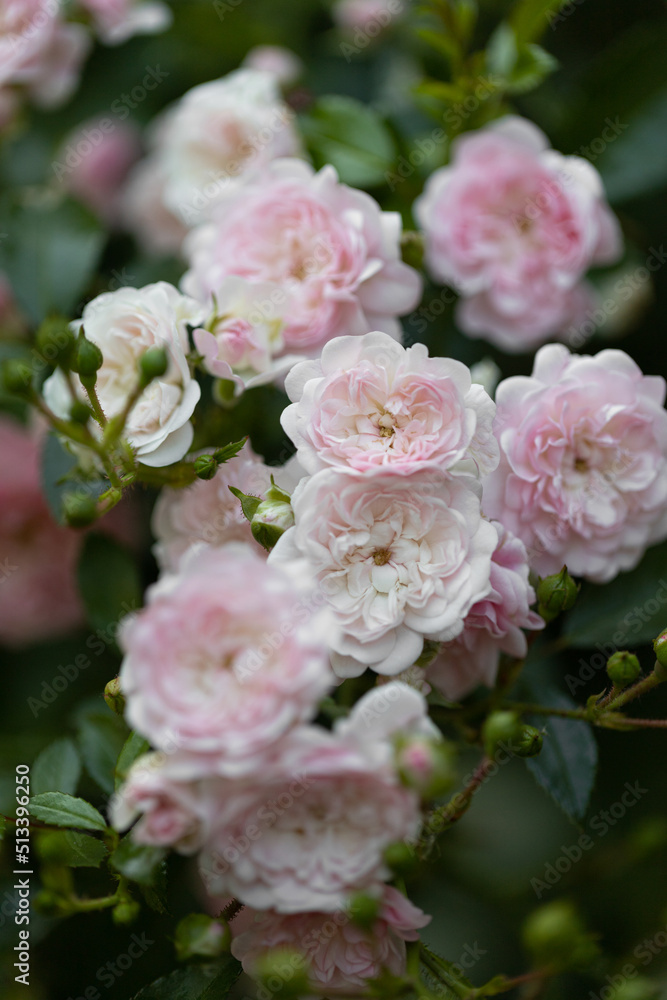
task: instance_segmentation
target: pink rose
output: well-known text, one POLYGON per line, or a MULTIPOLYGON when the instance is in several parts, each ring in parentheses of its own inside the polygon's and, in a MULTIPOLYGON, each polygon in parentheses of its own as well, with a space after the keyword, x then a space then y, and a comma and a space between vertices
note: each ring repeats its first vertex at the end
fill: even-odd
POLYGON ((404 13, 405 7, 404 0, 336 0, 332 12, 333 19, 342 27, 350 30, 355 29, 365 33, 373 38, 393 20, 404 13))
POLYGON ((112 825, 119 830, 125 830, 138 820, 132 831, 132 839, 138 844, 172 848, 184 854, 192 854, 199 850, 210 830, 212 818, 211 807, 215 799, 212 789, 213 781, 180 781, 177 769, 175 775, 173 765, 177 758, 170 758, 163 752, 151 752, 140 757, 133 763, 122 786, 117 791, 110 802, 110 817, 112 825))
POLYGON ((40 435, 27 430, 7 417, 0 417, 0 466, 3 470, 0 486, 0 642, 12 646, 21 646, 63 634, 84 622, 84 612, 76 585, 75 575, 82 537, 79 533, 56 523, 50 513, 41 489, 40 459, 40 435))
POLYGON ((111 123, 111 130, 101 127, 109 123, 110 119, 93 119, 80 126, 68 136, 60 153, 62 162, 56 160, 53 165, 57 178, 62 181, 70 193, 110 225, 117 224, 120 213, 119 197, 128 172, 141 153, 138 132, 131 126, 121 123, 111 123))
POLYGON ((258 912, 247 907, 236 917, 231 926, 233 937, 231 952, 242 964, 245 972, 251 976, 256 973, 258 962, 267 951, 284 948, 304 953, 312 992, 318 996, 352 995, 354 991, 363 992, 368 981, 379 976, 383 970, 398 976, 404 975, 406 959, 405 942, 418 940, 418 931, 431 920, 394 887, 385 886, 382 893, 379 914, 371 930, 364 931, 351 921, 348 913, 342 909, 333 913, 311 912, 296 914, 282 914, 275 911, 258 912))
MULTIPOLYGON (((241 782, 220 787, 221 818, 200 860, 200 871, 209 892, 216 895, 229 894, 257 909, 274 909, 284 914, 312 910, 330 913, 344 906, 352 892, 373 887, 390 875, 383 861, 383 851, 393 842, 417 835, 421 820, 418 795, 399 782, 390 749, 395 727, 387 725, 388 735, 377 744, 356 737, 364 722, 353 721, 347 732, 337 728, 331 733, 314 726, 298 727, 277 746, 275 756, 241 782)), ((426 704, 421 699, 421 715, 426 716, 426 704)), ((381 711, 378 699, 374 711, 381 711)))
POLYGON ((406 475, 430 466, 453 471, 467 458, 465 465, 483 474, 498 465, 498 449, 492 430, 495 405, 480 385, 472 385, 469 369, 457 360, 429 357, 426 347, 420 343, 405 350, 385 333, 373 332, 360 337, 339 337, 325 345, 319 360, 301 362, 290 371, 284 386, 293 403, 282 412, 281 423, 297 447, 298 460, 311 474, 329 466, 363 473, 375 470, 394 471, 406 475))
POLYGON ((197 298, 208 299, 228 274, 279 285, 287 295, 283 336, 285 348, 316 352, 323 343, 343 333, 357 335, 379 328, 399 341, 402 333, 397 318, 416 306, 422 289, 419 274, 400 260, 401 221, 397 213, 381 212, 376 202, 368 195, 339 183, 335 169, 329 165, 317 173, 300 160, 278 160, 269 165, 263 175, 220 203, 214 223, 197 228, 188 238, 184 247, 192 267, 183 280, 183 287, 197 298))
POLYGON ((457 700, 469 693, 481 683, 491 688, 495 682, 501 652, 516 658, 524 658, 527 653, 527 641, 523 629, 537 630, 544 627, 543 619, 529 608, 537 599, 529 580, 529 570, 526 551, 522 542, 513 536, 498 522, 493 522, 498 534, 499 542, 492 558, 490 581, 492 589, 488 596, 473 606, 466 618, 463 632, 454 640, 443 645, 438 656, 430 666, 425 676, 451 700, 457 700))
POLYGON ((452 479, 438 469, 425 470, 406 477, 387 473, 364 477, 328 469, 300 482, 291 499, 296 523, 279 540, 269 557, 269 564, 291 562, 301 557, 308 561, 335 616, 339 631, 333 642, 332 664, 338 676, 358 676, 368 666, 383 674, 393 675, 412 665, 422 652, 424 636, 448 640, 462 632, 464 620, 472 606, 488 594, 491 556, 497 542, 497 531, 481 515, 479 499, 466 478, 452 479))
POLYGON ((186 489, 162 488, 153 512, 152 529, 157 541, 153 551, 162 571, 176 572, 181 556, 194 544, 200 541, 216 548, 231 541, 246 542, 261 551, 254 541, 248 521, 242 511, 239 500, 229 491, 231 485, 244 493, 262 496, 270 486, 271 470, 278 476, 278 484, 282 482, 279 469, 269 470, 247 444, 239 454, 219 467, 218 471, 212 480, 198 480, 186 489))
POLYGON ((580 317, 589 303, 590 293, 579 284, 590 266, 614 262, 621 254, 620 228, 605 201, 601 180, 595 168, 579 157, 565 157, 548 147, 545 135, 531 123, 515 116, 510 116, 457 140, 451 165, 435 172, 415 205, 415 214, 426 235, 426 261, 434 277, 455 287, 463 296, 457 317, 463 330, 473 336, 483 336, 509 351, 526 351, 561 333, 580 317))
POLYGON ((634 361, 621 350, 603 350, 594 357, 573 355, 562 345, 547 345, 537 353, 532 377, 510 377, 498 385, 496 431, 501 448, 501 464, 484 482, 484 509, 499 520, 525 543, 531 566, 544 577, 567 565, 571 573, 598 582, 610 581, 619 571, 634 568, 648 546, 667 537, 667 415, 664 410, 665 380, 657 376, 644 376, 634 361))
POLYGON ((123 43, 136 34, 152 34, 165 30, 171 25, 173 17, 169 6, 157 0, 79 0, 80 4, 93 16, 95 30, 101 41, 107 45, 115 45, 123 43))
POLYGON ((306 577, 268 566, 263 556, 241 543, 231 543, 216 549, 194 548, 181 562, 178 574, 167 574, 147 592, 147 606, 122 629, 121 644, 125 654, 120 676, 130 724, 160 749, 172 741, 183 755, 192 759, 190 776, 199 773, 233 774, 257 767, 257 760, 295 725, 312 717, 332 681, 327 662, 327 616, 313 611, 318 607, 306 577))

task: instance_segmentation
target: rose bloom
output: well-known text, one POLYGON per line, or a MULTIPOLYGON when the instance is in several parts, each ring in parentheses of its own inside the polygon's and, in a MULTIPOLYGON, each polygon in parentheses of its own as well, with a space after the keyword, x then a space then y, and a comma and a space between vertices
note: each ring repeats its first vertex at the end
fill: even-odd
POLYGON ((491 688, 495 683, 501 652, 516 658, 525 658, 528 648, 524 629, 538 630, 544 627, 544 620, 529 608, 537 599, 529 580, 529 570, 526 550, 523 544, 498 522, 494 522, 499 541, 492 558, 490 580, 492 590, 488 596, 473 606, 466 618, 463 632, 454 640, 444 645, 426 673, 427 679, 450 700, 457 700, 471 692, 481 683, 491 688))
POLYGON ((619 227, 607 204, 599 174, 587 161, 575 156, 566 157, 549 148, 545 135, 531 122, 510 116, 456 140, 451 165, 435 171, 415 206, 415 214, 426 235, 426 263, 434 277, 457 288, 463 297, 457 317, 462 329, 472 336, 483 336, 508 351, 528 351, 578 321, 591 303, 590 293, 580 282, 589 267, 612 262, 622 254, 619 227))
POLYGON ((293 124, 294 113, 281 99, 276 78, 270 73, 248 69, 240 69, 219 80, 211 81, 193 88, 161 116, 154 128, 153 153, 160 165, 164 179, 164 200, 166 207, 188 227, 204 221, 218 202, 226 196, 234 198, 250 173, 256 172, 278 157, 300 155, 300 140, 293 124))
POLYGON ((327 616, 317 609, 307 577, 267 565, 263 556, 244 544, 233 543, 217 548, 195 548, 181 561, 177 574, 167 574, 148 591, 146 608, 124 626, 120 642, 125 655, 120 676, 130 725, 161 748, 171 739, 181 752, 191 755, 193 774, 202 769, 211 773, 232 774, 257 766, 257 759, 294 725, 312 717, 333 679, 327 663, 327 616))
POLYGON ((26 429, 8 417, 0 417, 0 465, 3 471, 0 481, 0 643, 17 647, 65 633, 83 622, 84 612, 76 586, 75 573, 81 546, 81 534, 56 523, 50 513, 41 489, 40 456, 40 435, 26 429))
POLYGON ((107 45, 115 45, 123 43, 136 34, 152 34, 165 30, 171 25, 173 18, 170 8, 158 0, 79 0, 79 2, 93 17, 95 31, 102 42, 107 45))
POLYGON ((495 405, 481 386, 472 384, 469 369, 455 359, 429 358, 427 348, 419 343, 406 350, 384 333, 373 332, 360 337, 339 337, 325 345, 320 359, 296 364, 284 383, 292 404, 284 410, 280 421, 297 448, 298 459, 311 474, 329 466, 365 473, 374 470, 393 471, 408 475, 428 465, 451 471, 464 460, 481 474, 492 470, 498 463, 498 447, 492 432, 495 405))
POLYGON ((381 674, 393 675, 411 666, 422 652, 424 636, 447 640, 459 634, 470 608, 489 593, 491 556, 497 541, 497 532, 481 515, 479 499, 466 478, 452 479, 436 468, 415 473, 408 477, 380 473, 367 478, 327 469, 301 482, 291 497, 296 524, 282 535, 269 557, 269 564, 290 562, 301 557, 307 560, 334 614, 340 631, 333 641, 332 664, 338 676, 358 676, 368 665, 381 674))
POLYGON ((164 193, 165 181, 161 166, 156 157, 148 156, 137 164, 131 172, 120 195, 120 214, 123 227, 133 234, 139 245, 145 253, 156 256, 175 255, 179 253, 188 229, 174 214, 169 211, 164 202, 164 193))
MULTIPOLYGON (((193 431, 190 419, 201 394, 200 386, 191 376, 186 356, 189 349, 187 327, 201 321, 203 310, 198 303, 182 295, 165 281, 139 288, 123 287, 113 292, 104 293, 87 304, 81 318, 71 325, 76 332, 83 323, 86 336, 101 349, 105 360, 97 374, 96 392, 107 419, 119 414, 138 383, 138 362, 142 355, 152 346, 163 346, 168 353, 169 365, 166 373, 149 384, 129 414, 124 434, 143 464, 155 467, 166 466, 183 458, 192 443, 193 431)), ((58 368, 44 384, 44 396, 49 406, 61 417, 68 417, 71 400, 64 374, 58 368)))
POLYGON ((260 45, 251 49, 244 58, 242 68, 261 71, 272 74, 281 86, 287 87, 295 83, 303 73, 304 66, 302 60, 292 51, 282 46, 266 45, 260 45))
POLYGON ((211 806, 215 799, 211 791, 211 780, 187 781, 179 777, 179 761, 176 752, 169 756, 163 752, 151 752, 140 757, 132 764, 124 782, 112 798, 110 805, 110 821, 117 830, 125 830, 138 820, 132 831, 132 838, 137 844, 172 848, 184 854, 193 854, 201 848, 210 830, 212 821, 211 806))
POLYGON ((405 941, 418 941, 418 930, 430 922, 429 918, 394 887, 383 886, 378 917, 370 930, 360 929, 343 909, 333 913, 312 912, 292 914, 282 914, 275 911, 258 912, 246 906, 232 922, 232 954, 242 963, 244 971, 251 976, 257 973, 259 963, 266 952, 275 949, 289 949, 302 953, 305 959, 312 993, 317 996, 351 996, 355 990, 362 993, 369 980, 377 978, 384 969, 397 976, 405 975, 406 955, 405 941))
MULTIPOLYGON (((275 756, 240 782, 220 788, 220 818, 200 861, 200 872, 211 895, 230 895, 255 908, 290 913, 306 911, 331 912, 344 906, 352 893, 374 887, 391 874, 383 862, 383 852, 392 843, 417 834, 421 821, 418 795, 400 782, 390 754, 355 736, 363 721, 355 726, 354 721, 347 733, 325 731, 315 726, 302 726, 290 733, 276 748, 275 756)), ((380 711, 381 698, 374 707, 365 700, 365 710, 380 711)), ((385 740, 389 744, 397 734, 390 726, 385 740)), ((428 709, 422 698, 420 711, 425 718, 428 709)), ((359 704, 351 712, 354 718, 359 710, 359 704)))
POLYGON ((104 119, 93 119, 81 125, 67 137, 60 154, 65 162, 53 164, 59 168, 58 176, 72 196, 84 204, 109 225, 116 225, 120 217, 119 199, 126 177, 140 153, 140 144, 137 129, 120 122, 114 123, 111 131, 101 129, 100 124, 104 119), (92 133, 97 139, 96 132, 100 138, 95 144, 89 137, 92 133), (67 153, 73 156, 72 167, 68 164, 67 153))
POLYGON ((531 565, 542 577, 558 571, 565 563, 571 573, 598 582, 610 581, 618 572, 636 566, 648 546, 667 537, 667 415, 664 410, 665 380, 657 376, 644 376, 634 361, 621 350, 603 350, 594 357, 571 355, 564 345, 548 345, 537 352, 532 377, 510 377, 498 385, 496 431, 501 447, 501 465, 484 481, 484 511, 499 520, 525 543, 531 565))
POLYGON ((368 34, 371 38, 376 36, 382 28, 387 27, 391 20, 403 14, 405 9, 404 0, 336 0, 332 10, 332 15, 337 24, 346 29, 357 29, 368 34))
POLYGON ((397 316, 409 312, 419 301, 422 282, 417 272, 400 260, 401 223, 399 214, 383 212, 370 196, 340 183, 333 167, 327 166, 317 173, 303 161, 284 159, 270 164, 262 175, 219 205, 215 221, 193 231, 184 244, 191 268, 183 280, 183 288, 199 300, 209 298, 227 275, 237 275, 255 281, 268 281, 281 287, 289 296, 284 317, 283 341, 286 349, 316 353, 323 343, 340 334, 362 335, 375 327, 400 340, 401 331, 397 316))
POLYGON ((211 480, 197 480, 190 486, 184 489, 163 488, 156 503, 152 518, 152 530, 157 540, 153 552, 162 572, 176 572, 182 555, 193 545, 200 542, 215 547, 234 541, 250 543, 255 548, 250 523, 242 512, 240 501, 229 490, 230 485, 249 495, 262 495, 269 489, 271 472, 278 474, 281 470, 268 468, 247 444, 238 454, 220 466, 211 480))
POLYGON ((65 24, 61 19, 60 5, 49 0, 4 0, 0 13, 0 88, 12 83, 25 86, 36 103, 46 107, 51 107, 61 103, 69 97, 77 82, 81 64, 90 46, 88 34, 81 25, 65 24))
POLYGON ((205 327, 194 331, 193 338, 207 371, 218 378, 233 381, 235 395, 242 393, 245 389, 275 381, 302 358, 298 355, 285 355, 283 351, 283 313, 288 297, 279 286, 231 276, 222 280, 209 305, 210 311, 205 327))

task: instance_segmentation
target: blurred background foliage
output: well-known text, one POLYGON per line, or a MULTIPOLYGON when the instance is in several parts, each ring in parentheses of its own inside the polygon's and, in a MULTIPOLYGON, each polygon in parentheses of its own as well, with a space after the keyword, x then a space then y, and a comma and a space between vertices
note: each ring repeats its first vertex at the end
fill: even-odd
MULTIPOLYGON (((70 130, 85 119, 105 114, 141 81, 149 67, 160 67, 166 79, 131 111, 140 126, 188 89, 236 68, 253 45, 283 44, 304 59, 305 73, 293 96, 314 161, 335 160, 345 180, 368 189, 384 207, 398 209, 411 227, 410 207, 429 172, 446 161, 445 143, 398 184, 387 180, 457 101, 447 103, 414 92, 423 77, 455 85, 444 56, 402 20, 364 48, 345 54, 325 0, 243 0, 235 5, 205 0, 172 0, 175 22, 168 33, 94 51, 75 98, 57 113, 30 112, 0 147, 0 267, 9 273, 18 299, 34 324, 53 308, 74 317, 87 299, 117 282, 138 285, 160 278, 177 281, 183 266, 177 261, 148 259, 126 235, 107 236, 83 208, 56 198, 52 164, 70 130), (373 109, 324 100, 326 94, 353 99, 373 109)), ((462 965, 477 984, 499 971, 517 975, 527 968, 518 930, 538 901, 535 885, 588 831, 595 846, 542 892, 542 902, 564 897, 575 902, 603 950, 590 975, 561 977, 544 995, 550 1000, 667 996, 667 946, 635 951, 667 929, 667 808, 664 737, 659 731, 626 734, 596 731, 600 766, 587 814, 574 824, 536 783, 523 762, 511 760, 483 787, 466 816, 446 836, 411 888, 415 901, 434 917, 423 938, 442 955, 462 965), (658 985, 634 993, 602 992, 628 962, 658 985), (639 782, 639 800, 611 823, 599 818, 639 782)), ((612 275, 598 275, 604 289, 634 273, 667 239, 667 13, 663 0, 572 0, 558 16, 538 23, 541 45, 558 61, 537 88, 525 94, 519 84, 503 101, 544 128, 556 149, 589 157, 601 172, 628 239, 627 258, 612 275), (613 142, 595 144, 609 120, 619 124, 613 142)), ((124 602, 131 605, 157 573, 146 541, 138 556, 115 551, 115 572, 107 579, 109 551, 93 540, 85 545, 81 571, 90 626, 63 640, 11 652, 0 648, 0 812, 12 814, 14 767, 33 760, 54 738, 73 738, 85 763, 77 791, 103 809, 111 766, 126 734, 100 695, 120 663, 112 632, 124 602), (82 651, 89 661, 50 703, 44 693, 82 651)), ((130 1000, 139 989, 177 965, 171 939, 176 919, 201 906, 190 864, 171 859, 164 914, 144 908, 135 926, 114 926, 106 912, 77 915, 66 920, 35 913, 31 926, 37 945, 29 1000, 69 1000, 94 985, 105 1000, 130 1000), (134 933, 152 942, 128 968, 111 973, 106 965, 126 953, 134 933)), ((629 612, 654 598, 667 574, 667 544, 650 552, 640 567, 605 589, 585 584, 575 610, 531 653, 532 673, 566 691, 564 676, 576 675, 629 612)), ((639 281, 626 307, 625 323, 599 330, 592 349, 615 344, 632 354, 647 374, 667 374, 667 269, 663 264, 648 281, 639 281)), ((249 391, 233 412, 212 407, 216 445, 250 434, 253 446, 271 462, 290 455, 277 421, 285 399, 276 388, 249 391)), ((531 357, 507 356, 481 341, 466 340, 453 326, 451 307, 431 309, 441 290, 427 284, 423 304, 430 311, 427 323, 405 319, 406 341, 424 340, 433 354, 454 356, 469 363, 491 356, 506 376, 530 371, 531 357)), ((9 858, 0 862, 0 993, 7 1000, 27 994, 12 978, 15 896, 9 858)), ((660 605, 639 628, 626 628, 627 645, 636 649, 646 671, 653 664, 649 641, 667 622, 667 606, 660 605)), ((471 49, 481 50, 514 6, 505 0, 482 0, 471 49)), ((82 894, 108 892, 108 877, 84 867, 75 876, 82 894)), ((595 670, 573 695, 579 703, 604 687, 604 671, 595 670)), ((636 711, 667 716, 667 692, 661 689, 636 711)), ((0 339, 1 356, 27 351, 23 343, 0 339)), ((480 107, 460 127, 478 126, 492 109, 480 107)), ((147 525, 152 496, 141 494, 138 515, 147 525)), ((508 58, 497 35, 493 49, 497 67, 508 58)), ((473 751, 461 760, 461 776, 475 764, 473 751)))

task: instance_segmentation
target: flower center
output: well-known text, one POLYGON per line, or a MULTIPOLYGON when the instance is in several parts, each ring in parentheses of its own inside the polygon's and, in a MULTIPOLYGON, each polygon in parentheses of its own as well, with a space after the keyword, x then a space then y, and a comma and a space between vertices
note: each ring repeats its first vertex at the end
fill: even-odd
POLYGON ((373 557, 374 563, 379 566, 386 565, 389 561, 391 557, 391 550, 384 548, 374 550, 373 557))
POLYGON ((384 410, 378 420, 379 434, 382 437, 390 437, 395 433, 394 418, 384 410))

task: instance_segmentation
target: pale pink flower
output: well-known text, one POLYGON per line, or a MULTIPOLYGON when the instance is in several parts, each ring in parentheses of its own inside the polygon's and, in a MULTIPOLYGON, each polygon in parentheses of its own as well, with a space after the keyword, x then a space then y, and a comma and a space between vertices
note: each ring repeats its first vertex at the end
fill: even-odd
POLYGON ((254 541, 249 522, 242 511, 240 502, 229 490, 230 485, 247 494, 263 496, 270 486, 271 472, 275 473, 279 486, 283 481, 279 469, 270 470, 252 450, 247 443, 239 454, 220 466, 212 480, 199 480, 185 489, 162 488, 156 503, 152 518, 152 529, 157 541, 153 551, 162 572, 175 572, 183 555, 193 544, 202 543, 215 547, 234 541, 245 542, 261 551, 254 541))
POLYGON ((421 820, 418 796, 399 781, 389 752, 355 739, 354 734, 331 733, 313 726, 301 726, 278 744, 275 758, 233 787, 221 788, 221 819, 200 859, 200 872, 210 894, 229 894, 258 909, 274 909, 284 914, 311 910, 329 912, 342 908, 352 893, 371 887, 390 876, 383 860, 383 851, 393 842, 417 835, 421 820))
POLYGON ((482 475, 498 465, 498 447, 491 429, 496 407, 481 386, 472 384, 469 369, 458 360, 428 357, 427 347, 419 343, 406 350, 384 333, 373 332, 360 337, 339 337, 325 345, 320 359, 296 364, 284 383, 292 404, 283 411, 281 423, 297 447, 300 462, 311 474, 329 466, 363 473, 375 470, 392 471, 408 475, 427 466, 453 471, 465 460, 482 475))
POLYGON ((201 848, 211 828, 215 779, 192 781, 181 780, 178 771, 178 757, 161 752, 151 752, 140 757, 133 763, 122 785, 113 796, 110 805, 110 821, 117 830, 125 830, 138 820, 132 831, 132 839, 138 844, 175 849, 184 854, 193 854, 201 848))
POLYGON ((184 245, 191 267, 183 280, 183 288, 199 299, 207 299, 229 274, 274 283, 288 293, 283 338, 285 349, 315 351, 328 340, 341 334, 362 335, 375 327, 400 341, 401 329, 397 317, 410 311, 418 303, 422 284, 417 272, 402 262, 400 255, 401 219, 397 213, 382 212, 371 196, 340 183, 333 167, 327 166, 317 173, 302 160, 284 159, 272 162, 261 176, 220 203, 214 222, 194 230, 184 245))
POLYGON ((107 45, 117 45, 123 43, 136 34, 154 34, 165 30, 172 24, 173 16, 168 5, 157 0, 79 0, 80 4, 92 15, 95 31, 102 42, 107 45))
POLYGON ((207 371, 218 378, 233 381, 235 395, 239 395, 247 388, 276 381, 301 359, 301 355, 286 355, 283 350, 283 319, 288 300, 285 291, 276 285, 231 276, 224 278, 212 297, 205 326, 194 331, 193 338, 207 371))
POLYGON ((111 225, 117 225, 120 215, 120 196, 128 173, 140 154, 140 144, 137 130, 127 124, 96 118, 82 124, 67 137, 59 155, 62 161, 56 160, 53 165, 54 170, 72 196, 88 207, 97 215, 111 225))
POLYGON ((357 29, 373 38, 393 20, 403 14, 405 9, 404 0, 336 0, 332 10, 332 15, 335 21, 342 27, 350 30, 357 29))
POLYGON ((0 642, 12 646, 20 646, 62 634, 84 622, 84 611, 77 589, 75 575, 82 538, 80 533, 57 524, 51 515, 42 492, 40 466, 40 435, 23 428, 8 417, 0 417, 0 466, 3 471, 0 480, 0 642))
POLYGON ((438 469, 425 470, 408 477, 385 473, 364 477, 328 469, 300 482, 291 499, 296 523, 279 540, 269 557, 269 563, 290 562, 301 557, 307 560, 335 616, 339 631, 333 642, 332 664, 338 676, 357 676, 368 666, 383 674, 395 675, 413 664, 422 652, 424 636, 447 640, 459 634, 470 608, 489 593, 491 557, 497 541, 496 529, 481 516, 479 499, 467 478, 452 478, 438 469))
POLYGON ((179 253, 188 229, 166 206, 164 200, 165 180, 161 165, 156 156, 148 156, 137 164, 130 174, 121 195, 120 206, 122 221, 125 228, 132 233, 140 246, 147 253, 153 255, 174 255, 179 253))
POLYGON ((501 653, 517 658, 526 657, 528 646, 523 629, 537 630, 544 627, 544 620, 529 608, 537 599, 529 580, 529 570, 526 550, 523 544, 498 522, 494 522, 499 541, 492 558, 490 579, 492 590, 488 596, 473 606, 466 618, 463 632, 455 639, 443 645, 437 657, 429 667, 426 676, 449 700, 457 700, 469 693, 481 683, 491 688, 495 682, 501 653))
POLYGON ((457 139, 451 165, 435 171, 415 206, 415 214, 426 235, 426 263, 434 277, 455 287, 462 295, 458 318, 463 330, 473 336, 483 336, 509 351, 526 351, 563 332, 585 312, 592 294, 580 282, 590 266, 614 262, 622 253, 619 227, 605 200, 600 176, 592 165, 577 156, 566 157, 548 147, 545 135, 533 124, 513 115, 457 139))
POLYGON ((572 355, 563 345, 548 345, 537 352, 532 377, 511 377, 500 383, 496 394, 497 412, 495 427, 501 448, 501 464, 484 482, 484 511, 496 518, 525 543, 531 567, 544 576, 558 571, 565 563, 571 573, 598 582, 610 581, 618 572, 636 566, 648 546, 667 537, 667 415, 664 410, 665 380, 658 376, 644 376, 634 361, 621 350, 603 350, 594 357, 572 355))
POLYGON ((418 940, 418 931, 431 920, 394 887, 384 886, 378 916, 371 930, 363 930, 353 923, 344 909, 333 913, 311 912, 296 914, 282 914, 275 911, 258 912, 247 907, 232 922, 232 954, 241 961, 245 972, 251 976, 257 972, 258 962, 266 952, 275 949, 295 950, 303 955, 312 994, 319 996, 352 995, 354 991, 363 992, 369 980, 376 979, 384 970, 401 977, 405 972, 406 956, 405 942, 418 940))
POLYGON ((306 576, 267 566, 264 557, 243 543, 233 543, 217 548, 193 548, 181 562, 178 573, 166 575, 148 591, 146 608, 124 626, 120 641, 125 654, 120 676, 130 724, 160 748, 170 741, 192 759, 191 773, 236 774, 257 766, 257 760, 296 724, 312 717, 333 679, 327 664, 328 626, 306 576))
POLYGON ((266 45, 260 45, 251 49, 245 57, 242 64, 243 68, 269 73, 275 77, 281 86, 288 87, 297 81, 304 69, 302 60, 292 51, 282 46, 266 45))
MULTIPOLYGON (((119 415, 138 382, 138 364, 141 357, 150 347, 159 346, 166 350, 169 363, 166 373, 150 383, 130 412, 124 432, 142 464, 154 467, 166 466, 184 457, 192 444, 193 430, 190 419, 201 394, 200 385, 192 378, 187 359, 189 348, 187 326, 198 324, 203 317, 204 307, 180 293, 166 282, 158 282, 139 289, 124 286, 114 291, 101 294, 87 304, 80 319, 71 324, 77 333, 82 323, 87 337, 101 349, 104 361, 98 372, 96 390, 102 408, 107 418, 119 415)), ((58 368, 44 384, 44 396, 51 408, 61 417, 68 417, 71 404, 71 395, 63 372, 58 368)), ((80 386, 81 397, 86 396, 80 386)))

